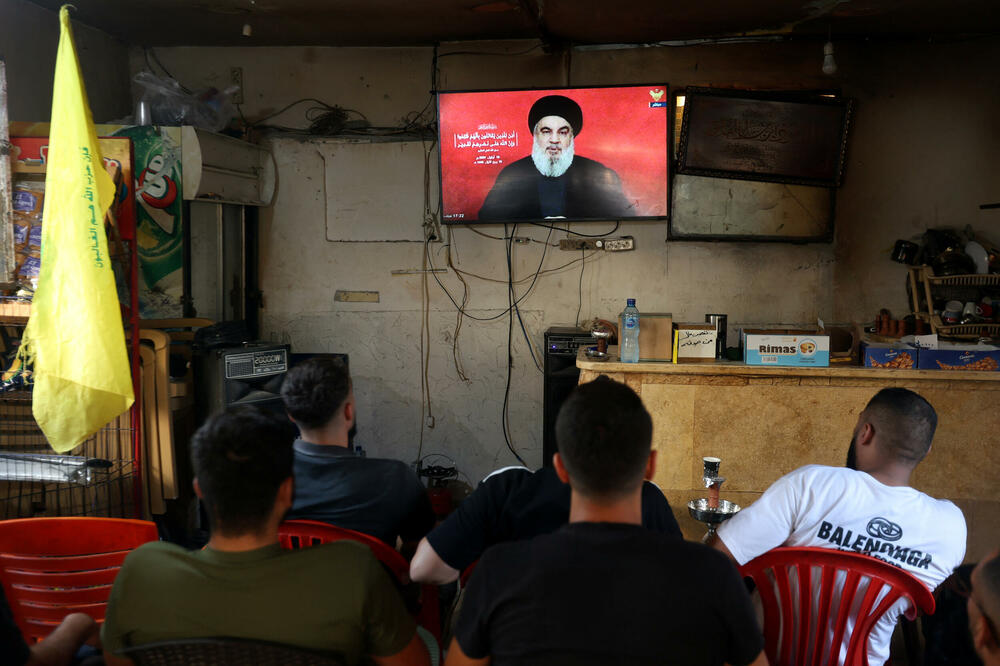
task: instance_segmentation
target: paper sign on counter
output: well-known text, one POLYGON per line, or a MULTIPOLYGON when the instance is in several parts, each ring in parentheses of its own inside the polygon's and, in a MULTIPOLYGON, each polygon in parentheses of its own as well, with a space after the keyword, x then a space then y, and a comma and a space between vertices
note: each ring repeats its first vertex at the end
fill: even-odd
POLYGON ((717 332, 714 327, 684 328, 679 325, 675 338, 675 362, 685 359, 714 359, 715 353, 717 332))

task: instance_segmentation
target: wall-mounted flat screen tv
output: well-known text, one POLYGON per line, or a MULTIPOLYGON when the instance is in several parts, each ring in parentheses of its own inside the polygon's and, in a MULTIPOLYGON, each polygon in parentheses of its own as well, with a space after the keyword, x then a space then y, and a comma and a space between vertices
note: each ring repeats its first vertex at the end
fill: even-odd
POLYGON ((669 98, 666 83, 607 87, 459 92, 440 92, 438 98, 442 218, 445 223, 458 224, 554 220, 576 221, 663 218, 667 216, 669 98))

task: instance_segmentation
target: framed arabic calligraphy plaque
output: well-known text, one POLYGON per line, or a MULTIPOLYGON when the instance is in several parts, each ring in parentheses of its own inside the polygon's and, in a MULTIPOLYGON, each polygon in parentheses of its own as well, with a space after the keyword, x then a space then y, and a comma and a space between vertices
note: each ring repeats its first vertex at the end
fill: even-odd
POLYGON ((838 188, 842 180, 847 136, 852 107, 851 100, 813 93, 757 92, 688 87, 686 96, 678 150, 677 173, 692 175, 838 188))

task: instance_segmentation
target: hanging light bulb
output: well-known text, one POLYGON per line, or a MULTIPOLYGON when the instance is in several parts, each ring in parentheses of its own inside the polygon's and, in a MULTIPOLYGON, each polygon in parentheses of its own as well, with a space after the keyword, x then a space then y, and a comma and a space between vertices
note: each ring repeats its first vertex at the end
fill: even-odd
POLYGON ((250 0, 249 3, 248 16, 246 22, 243 24, 241 33, 243 37, 252 37, 252 27, 250 23, 250 17, 253 13, 255 8, 255 0, 250 0))
POLYGON ((837 72, 837 65, 834 58, 834 47, 832 41, 829 41, 824 44, 823 51, 824 55, 821 70, 826 75, 831 76, 837 72))

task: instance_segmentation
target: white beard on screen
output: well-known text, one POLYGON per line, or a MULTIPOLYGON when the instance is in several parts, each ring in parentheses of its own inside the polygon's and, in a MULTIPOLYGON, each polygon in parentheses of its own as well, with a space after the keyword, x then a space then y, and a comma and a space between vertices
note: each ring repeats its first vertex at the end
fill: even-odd
POLYGON ((572 143, 557 156, 553 157, 549 155, 544 147, 540 146, 537 141, 533 141, 532 159, 537 169, 543 176, 550 177, 559 177, 563 175, 571 165, 574 157, 574 145, 572 143))

